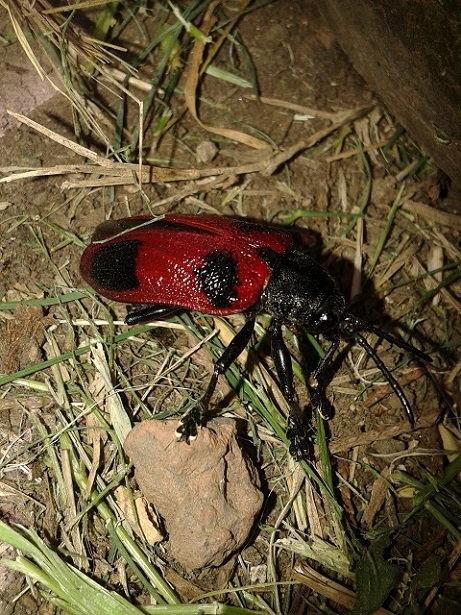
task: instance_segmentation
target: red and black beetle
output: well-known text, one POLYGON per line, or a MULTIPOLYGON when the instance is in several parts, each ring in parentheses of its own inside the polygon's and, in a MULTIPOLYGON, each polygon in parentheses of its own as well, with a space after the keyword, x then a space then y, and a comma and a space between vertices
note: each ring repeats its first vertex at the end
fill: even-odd
POLYGON ((312 335, 321 335, 331 344, 312 374, 310 392, 312 403, 326 419, 331 419, 333 411, 325 392, 328 379, 328 370, 341 338, 357 342, 374 361, 398 397, 412 426, 415 419, 402 388, 360 332, 369 331, 425 361, 430 360, 428 356, 413 346, 382 331, 347 311, 346 302, 329 273, 307 254, 294 249, 292 235, 287 231, 244 220, 210 215, 165 215, 161 220, 143 216, 101 223, 81 258, 81 276, 99 293, 109 299, 135 305, 125 319, 128 324, 166 317, 179 310, 194 310, 214 315, 245 313, 246 321, 215 365, 208 388, 192 409, 182 417, 177 433, 181 440, 187 441, 197 435, 197 426, 205 421, 210 400, 216 386, 219 374, 224 373, 250 341, 258 311, 268 313, 272 318, 269 331, 272 339, 272 354, 282 392, 289 406, 287 437, 290 441, 290 453, 298 460, 307 453, 306 426, 294 390, 291 358, 282 336, 282 326, 302 327, 312 335))

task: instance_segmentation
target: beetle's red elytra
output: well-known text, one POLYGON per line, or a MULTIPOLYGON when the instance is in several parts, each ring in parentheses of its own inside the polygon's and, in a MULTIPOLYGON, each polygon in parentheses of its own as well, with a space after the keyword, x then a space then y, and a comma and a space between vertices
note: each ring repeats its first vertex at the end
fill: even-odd
POLYGON ((225 372, 250 341, 257 313, 264 312, 272 317, 269 331, 272 339, 272 354, 282 392, 289 406, 287 436, 290 441, 290 453, 298 460, 307 454, 307 429, 303 411, 298 405, 294 389, 291 357, 282 336, 282 327, 303 328, 314 336, 322 335, 331 344, 311 375, 310 394, 312 403, 326 419, 332 418, 333 411, 325 392, 332 358, 338 347, 341 338, 352 340, 359 344, 374 361, 398 397, 411 424, 415 421, 410 405, 400 385, 361 333, 368 330, 426 362, 431 360, 425 353, 348 312, 345 299, 328 271, 308 255, 294 247, 293 236, 287 230, 241 219, 221 216, 168 214, 161 219, 143 216, 105 222, 98 226, 90 244, 82 255, 80 268, 83 279, 100 294, 108 299, 133 305, 126 318, 128 324, 166 317, 179 310, 192 310, 213 315, 245 314, 246 322, 216 363, 208 388, 192 409, 182 417, 177 432, 181 440, 188 441, 197 435, 197 426, 205 423, 210 403, 219 375, 225 372))
POLYGON ((81 272, 84 279, 102 295, 115 301, 133 304, 163 304, 216 315, 240 313, 257 303, 271 273, 269 265, 258 255, 259 248, 268 248, 278 255, 285 253, 292 245, 292 237, 287 231, 270 232, 262 226, 219 216, 167 215, 163 219, 149 223, 150 217, 138 217, 105 222, 98 227, 90 245, 82 255, 81 272))

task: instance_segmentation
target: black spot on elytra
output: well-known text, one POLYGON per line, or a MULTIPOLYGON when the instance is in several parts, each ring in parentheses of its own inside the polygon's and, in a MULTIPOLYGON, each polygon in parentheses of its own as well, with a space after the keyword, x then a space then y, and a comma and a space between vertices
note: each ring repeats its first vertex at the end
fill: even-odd
POLYGON ((237 297, 236 288, 239 284, 237 268, 237 264, 230 252, 224 252, 215 250, 207 255, 202 266, 194 271, 200 280, 200 286, 210 302, 214 307, 223 308, 230 306, 237 297))
POLYGON ((91 269, 91 276, 95 283, 106 290, 122 292, 135 289, 140 285, 136 273, 136 259, 140 242, 135 240, 128 240, 115 243, 102 244, 95 254, 91 269))

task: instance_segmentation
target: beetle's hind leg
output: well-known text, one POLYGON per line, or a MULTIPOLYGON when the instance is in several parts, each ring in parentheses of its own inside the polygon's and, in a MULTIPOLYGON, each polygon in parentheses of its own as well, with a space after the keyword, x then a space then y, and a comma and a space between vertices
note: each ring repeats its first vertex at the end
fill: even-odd
POLYGON ((176 435, 180 441, 188 442, 196 438, 197 434, 197 427, 205 423, 210 401, 216 387, 219 375, 224 374, 230 366, 238 357, 243 351, 249 342, 254 329, 255 321, 255 317, 252 315, 238 332, 215 364, 212 376, 204 394, 191 409, 182 416, 180 423, 176 431, 176 435))
POLYGON ((155 320, 168 318, 182 308, 180 308, 175 306, 159 304, 148 304, 144 305, 135 305, 129 310, 125 318, 125 324, 132 325, 149 322, 155 320))

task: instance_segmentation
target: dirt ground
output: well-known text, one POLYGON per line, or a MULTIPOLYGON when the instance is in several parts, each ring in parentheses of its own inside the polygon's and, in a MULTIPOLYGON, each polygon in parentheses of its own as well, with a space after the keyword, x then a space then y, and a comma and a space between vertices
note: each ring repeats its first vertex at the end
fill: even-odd
MULTIPOLYGON (((201 194, 199 189, 186 198, 157 207, 157 203, 181 193, 190 182, 144 184, 142 192, 133 186, 63 189, 63 181, 81 179, 82 175, 52 175, 0 184, 0 296, 6 301, 59 296, 85 287, 77 269, 82 249, 99 221, 146 212, 146 202, 155 213, 167 211, 195 212, 204 201, 208 210, 310 228, 317 256, 330 267, 347 297, 350 293, 352 264, 356 254, 355 230, 345 235, 351 217, 366 201, 362 251, 364 272, 372 261, 393 203, 399 198, 403 204, 390 227, 388 240, 370 279, 362 280, 364 295, 354 312, 396 335, 415 334, 410 339, 432 354, 433 366, 410 363, 395 372, 420 422, 412 434, 405 420, 400 403, 387 385, 371 387, 365 398, 355 396, 372 362, 361 363, 360 350, 342 351, 328 392, 336 411, 327 428, 344 508, 352 524, 357 522, 357 498, 369 499, 376 479, 409 450, 430 451, 417 462, 433 476, 441 476, 444 462, 437 424, 456 393, 456 332, 459 325, 459 295, 449 287, 433 298, 434 278, 424 277, 424 272, 457 262, 459 229, 436 211, 445 192, 436 171, 426 164, 411 175, 405 171, 422 156, 408 135, 395 136, 398 128, 353 69, 316 10, 315 2, 301 0, 270 4, 243 17, 239 30, 255 65, 261 99, 257 101, 251 91, 206 76, 200 94, 205 103, 199 106, 202 122, 263 136, 283 151, 325 127, 344 110, 365 109, 323 141, 299 153, 271 174, 249 173, 201 194), (394 139, 386 153, 367 146, 394 139), (306 217, 309 212, 342 212, 343 216, 306 217), (345 488, 351 479, 355 494, 345 488), (345 157, 338 154, 346 149, 353 153, 345 157)), ((34 528, 55 547, 60 543, 60 511, 54 510, 53 481, 50 462, 37 442, 56 429, 72 401, 72 384, 67 381, 65 362, 3 386, 0 395, 0 517, 5 521, 34 528), (58 383, 67 383, 64 397, 58 383)), ((78 321, 82 312, 71 302, 65 306, 28 306, 0 312, 0 374, 11 374, 83 344, 90 334, 78 321)), ((147 132, 144 138, 151 163, 183 169, 248 165, 261 159, 260 151, 223 139, 214 139, 217 150, 214 159, 198 160, 197 147, 212 138, 187 112, 171 133, 158 142, 147 132)), ((27 126, 11 122, 0 142, 3 172, 12 167, 50 167, 83 163, 82 157, 27 126)), ((0 568, 0 610, 4 615, 54 612, 33 587, 24 593, 24 579, 0 568)), ((27 114, 39 124, 75 141, 70 105, 59 94, 27 114)), ((192 576, 181 587, 177 571, 166 550, 162 552, 172 582, 182 596, 222 587, 238 565, 234 560, 225 568, 192 576)), ((421 562, 430 551, 443 553, 445 534, 428 515, 407 530, 405 541, 418 543, 414 557, 421 562)), ((265 562, 265 542, 254 538, 242 557, 256 565, 265 562)), ((125 356, 120 363, 137 385, 147 386, 149 378, 145 365, 130 367, 125 356)), ((389 367, 405 355, 384 344, 379 355, 389 367)), ((265 457, 266 492, 277 488, 278 476, 265 457)), ((85 145, 104 156, 104 147, 97 135, 87 135, 85 145)), ((34 73, 20 53, 12 65, 34 73)), ((126 308, 119 305, 111 306, 113 317, 122 321, 126 308)), ((105 313, 86 298, 85 307, 96 317, 105 313)), ((273 523, 281 509, 275 506, 264 521, 273 523)), ((104 570, 109 585, 119 590, 113 574, 104 570)), ((229 59, 222 52, 216 63, 227 67, 229 59)), ((8 29, 4 14, 0 20, 5 37, 8 29)), ((156 408, 155 391, 149 400, 151 411, 156 408)), ((191 346, 190 339, 182 335, 180 343, 191 346)), ((172 408, 179 399, 170 392, 172 408)), ((299 384, 300 400, 307 395, 299 384)), ((8 87, 15 87, 14 71, 8 87)))

